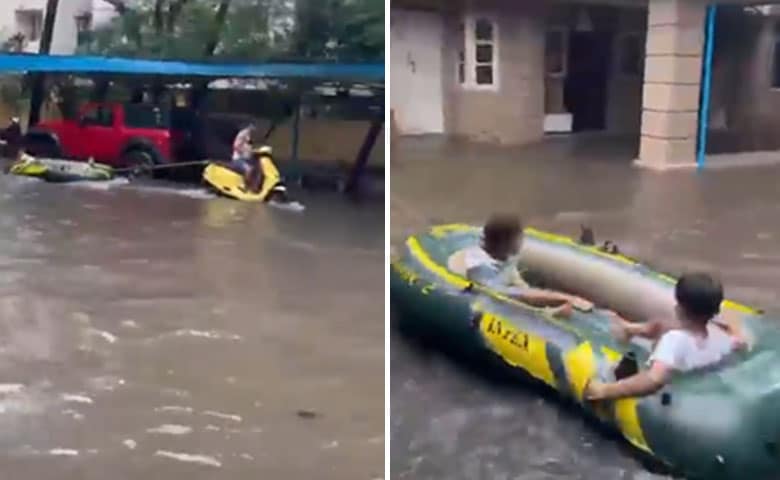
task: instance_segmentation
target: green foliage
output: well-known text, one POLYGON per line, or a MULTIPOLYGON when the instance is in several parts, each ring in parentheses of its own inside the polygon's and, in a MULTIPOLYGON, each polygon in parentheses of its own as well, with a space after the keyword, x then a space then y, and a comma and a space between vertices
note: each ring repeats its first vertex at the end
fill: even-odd
POLYGON ((377 60, 384 56, 384 0, 142 0, 125 5, 122 1, 115 0, 110 2, 115 5, 119 14, 107 25, 96 30, 80 48, 82 53, 129 57, 198 60, 214 57, 219 59, 244 61, 278 59, 299 60, 329 59, 336 60, 377 60))
POLYGON ((384 58, 384 2, 380 0, 297 0, 296 28, 292 33, 293 55, 303 58, 329 58, 341 60, 378 60, 384 58))

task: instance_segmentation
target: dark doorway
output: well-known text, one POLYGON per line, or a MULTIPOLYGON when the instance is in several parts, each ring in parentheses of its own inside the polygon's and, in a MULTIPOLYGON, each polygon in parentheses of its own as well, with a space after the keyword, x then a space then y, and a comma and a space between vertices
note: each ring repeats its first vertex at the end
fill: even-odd
POLYGON ((570 35, 568 54, 568 65, 567 74, 564 86, 564 104, 573 117, 572 131, 601 130, 606 128, 607 93, 612 47, 612 36, 611 32, 595 31, 584 32, 572 31, 570 35))

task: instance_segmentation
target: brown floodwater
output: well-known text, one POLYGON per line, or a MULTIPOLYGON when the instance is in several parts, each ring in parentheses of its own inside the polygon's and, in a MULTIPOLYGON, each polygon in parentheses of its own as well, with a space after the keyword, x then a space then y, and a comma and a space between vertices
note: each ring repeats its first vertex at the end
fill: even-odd
MULTIPOLYGON (((658 269, 677 274, 690 269, 706 269, 722 276, 728 297, 763 308, 780 320, 780 176, 779 166, 658 173, 635 169, 630 163, 637 146, 633 142, 596 136, 554 140, 529 148, 506 148, 444 141, 437 138, 402 139, 393 152, 391 179, 391 239, 394 244, 435 222, 465 222, 480 224, 493 211, 517 212, 534 227, 577 236, 582 223, 594 228, 597 240, 614 240, 626 253, 645 260, 658 269)), ((646 479, 662 477, 644 469, 619 441, 607 438, 584 421, 580 415, 527 389, 509 387, 468 371, 433 351, 422 350, 396 334, 391 338, 391 476, 395 479, 502 479, 511 480, 570 479, 646 479)))
POLYGON ((138 184, 50 185, 29 179, 1 176, 0 183, 0 466, 6 479, 255 479, 260 478, 366 480, 382 478, 384 451, 384 225, 382 204, 353 205, 337 195, 318 194, 302 197, 308 208, 302 215, 213 197, 199 188, 155 183, 138 184))

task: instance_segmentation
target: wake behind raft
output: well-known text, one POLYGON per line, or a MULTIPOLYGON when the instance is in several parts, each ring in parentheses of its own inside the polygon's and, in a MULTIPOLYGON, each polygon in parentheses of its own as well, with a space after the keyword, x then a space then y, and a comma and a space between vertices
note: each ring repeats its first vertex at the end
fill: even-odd
MULTIPOLYGON (((611 336, 607 311, 575 312, 570 319, 556 319, 546 312, 472 284, 447 266, 452 254, 480 242, 480 228, 459 224, 434 227, 429 232, 408 238, 398 257, 393 260, 390 273, 392 307, 405 330, 425 336, 493 366, 496 360, 519 378, 533 378, 578 403, 586 414, 617 430, 628 442, 648 456, 691 478, 777 478, 780 466, 780 329, 756 310, 725 300, 721 313, 741 318, 744 330, 753 341, 748 352, 735 352, 714 368, 679 375, 661 391, 651 396, 594 403, 582 400, 586 382, 593 377, 610 378, 621 359, 635 357, 639 365, 645 365, 651 346, 640 341, 622 345, 611 336)), ((597 247, 581 245, 568 238, 530 229, 525 232, 520 268, 526 277, 544 278, 545 286, 583 296, 637 321, 674 307, 674 280, 622 255, 607 253, 597 247)))

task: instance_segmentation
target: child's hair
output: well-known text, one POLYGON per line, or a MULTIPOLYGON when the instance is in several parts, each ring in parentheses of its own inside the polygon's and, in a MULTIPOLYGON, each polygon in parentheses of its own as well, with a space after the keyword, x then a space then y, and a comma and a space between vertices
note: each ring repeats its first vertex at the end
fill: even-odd
POLYGON ((706 322, 716 316, 720 311, 720 307, 724 297, 722 284, 711 276, 705 273, 689 273, 680 277, 675 288, 675 295, 677 303, 686 315, 692 320, 697 320, 706 322))
POLYGON ((505 244, 522 233, 523 227, 522 222, 518 216, 505 214, 495 214, 490 217, 483 229, 483 240, 485 248, 491 249, 505 244))

